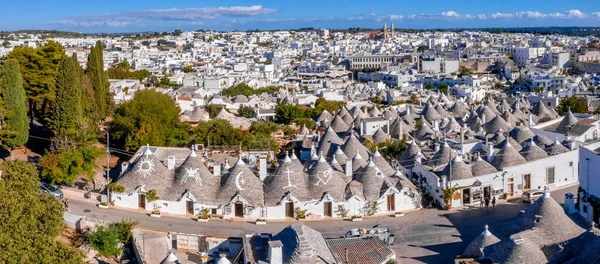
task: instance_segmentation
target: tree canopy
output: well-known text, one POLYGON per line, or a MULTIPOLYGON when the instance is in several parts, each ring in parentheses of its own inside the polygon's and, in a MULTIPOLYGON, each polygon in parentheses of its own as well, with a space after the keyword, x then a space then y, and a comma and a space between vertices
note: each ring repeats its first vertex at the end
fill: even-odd
POLYGON ((115 141, 124 146, 125 149, 129 151, 137 150, 141 146, 147 144, 158 146, 178 146, 187 144, 187 127, 183 124, 179 122, 179 110, 174 101, 170 96, 149 89, 137 92, 131 101, 123 103, 115 110, 114 119, 110 126, 111 135, 115 141))
POLYGON ((53 113, 49 117, 49 125, 54 134, 53 141, 57 143, 60 148, 64 148, 68 144, 74 140, 80 132, 79 128, 82 123, 84 115, 82 97, 83 93, 79 66, 76 60, 65 56, 61 61, 56 84, 56 100, 53 106, 53 113))
POLYGON ((10 135, 2 140, 2 145, 3 147, 11 150, 23 146, 27 142, 29 135, 29 124, 27 116, 27 112, 25 103, 26 97, 23 85, 20 71, 18 61, 13 59, 5 60, 4 70, 4 74, 2 78, 2 97, 7 116, 4 117, 5 125, 3 129, 9 131, 10 135))
POLYGON ((59 200, 46 193, 40 193, 40 183, 34 164, 16 159, 15 161, 5 161, 0 168, 3 172, 0 182, 0 215, 0 246, 3 252, 0 256, 0 263, 83 263, 83 253, 68 247, 60 242, 56 238, 63 230, 63 208, 59 200))
POLYGON ((449 90, 449 86, 448 83, 444 82, 442 82, 439 86, 438 90, 443 93, 446 93, 447 94, 449 90))
POLYGON ((222 95, 227 96, 231 96, 229 97, 240 95, 250 96, 253 95, 259 95, 263 93, 267 93, 271 94, 277 92, 280 88, 276 86, 268 86, 256 89, 253 88, 244 83, 241 83, 234 86, 222 90, 222 95))
POLYGON ((276 117, 278 122, 281 123, 285 124, 289 124, 295 120, 302 117, 305 117, 305 113, 300 106, 291 104, 279 104, 276 109, 276 117))
POLYGON ((6 57, 6 59, 14 59, 18 61, 20 67, 20 71, 23 79, 23 87, 25 91, 30 114, 37 117, 43 117, 39 120, 44 122, 43 118, 55 99, 55 85, 60 61, 66 55, 63 46, 54 41, 49 41, 36 49, 28 47, 15 47, 6 57))
POLYGON ((559 106, 557 108, 557 113, 562 116, 566 114, 567 113, 569 109, 574 113, 587 113, 589 112, 588 107, 584 99, 583 99, 576 97, 571 97, 569 98, 565 98, 561 99, 559 106))

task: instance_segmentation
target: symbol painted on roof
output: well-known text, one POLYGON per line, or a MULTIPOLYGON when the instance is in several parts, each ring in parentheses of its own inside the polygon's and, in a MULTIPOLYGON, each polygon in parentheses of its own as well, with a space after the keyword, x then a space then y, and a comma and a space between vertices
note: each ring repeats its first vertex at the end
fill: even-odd
POLYGON ((241 187, 245 184, 245 180, 240 176, 244 173, 242 172, 241 172, 237 174, 235 178, 235 184, 237 189, 242 191, 245 190, 241 187))
POLYGON ((152 159, 144 158, 144 159, 140 161, 140 165, 138 169, 136 171, 137 174, 140 174, 145 178, 151 174, 155 171, 154 166, 154 160, 152 159))
POLYGON ((328 170, 318 171, 317 170, 317 175, 318 181, 315 185, 315 186, 319 186, 322 181, 323 185, 327 185, 328 181, 332 178, 332 169, 326 169, 328 170))
POLYGON ((200 176, 199 171, 198 173, 199 168, 185 168, 186 172, 185 174, 180 181, 180 185, 185 183, 188 180, 186 179, 192 178, 201 186, 203 186, 201 177, 200 176))
POLYGON ((291 170, 290 172, 289 167, 287 167, 285 172, 283 172, 287 174, 288 185, 283 187, 283 189, 285 189, 293 187, 293 188, 297 188, 297 186, 292 184, 291 182, 290 173, 294 172, 292 171, 291 170))

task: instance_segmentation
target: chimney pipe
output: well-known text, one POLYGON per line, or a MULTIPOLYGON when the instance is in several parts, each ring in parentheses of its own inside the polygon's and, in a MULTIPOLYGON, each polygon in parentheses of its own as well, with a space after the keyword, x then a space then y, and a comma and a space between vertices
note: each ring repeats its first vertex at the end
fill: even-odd
POLYGON ((221 165, 219 164, 215 164, 213 167, 213 172, 214 176, 221 176, 221 165))
POLYGON ((281 241, 277 240, 275 241, 270 241, 268 242, 269 248, 269 264, 281 264, 283 263, 282 258, 283 258, 282 249, 283 245, 281 241))
POLYGON ((345 175, 351 177, 353 173, 352 172, 352 159, 348 159, 346 160, 345 169, 345 175))

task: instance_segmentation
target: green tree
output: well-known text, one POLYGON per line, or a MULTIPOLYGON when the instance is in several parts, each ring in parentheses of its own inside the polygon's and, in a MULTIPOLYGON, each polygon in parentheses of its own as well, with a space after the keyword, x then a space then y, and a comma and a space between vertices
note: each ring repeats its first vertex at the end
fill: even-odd
POLYGON ((464 66, 460 66, 459 69, 458 73, 458 77, 464 77, 462 76, 472 75, 473 73, 474 72, 470 69, 464 66))
POLYGON ((117 63, 117 68, 124 69, 122 70, 127 70, 127 72, 130 68, 131 67, 129 62, 125 61, 124 61, 117 63))
POLYGON ((278 131, 279 130, 279 126, 273 122, 269 121, 257 121, 259 122, 254 122, 251 124, 250 131, 256 135, 260 134, 264 135, 269 136, 274 132, 278 131))
POLYGON ((149 47, 150 46, 150 42, 148 41, 143 41, 142 40, 141 45, 149 47))
POLYGON ((83 119, 82 96, 82 89, 80 72, 78 62, 72 58, 64 57, 61 62, 56 84, 56 100, 53 106, 53 113, 49 118, 49 125, 54 134, 53 142, 56 143, 59 149, 63 149, 74 143, 75 138, 79 133, 79 129, 83 119))
POLYGON ((238 145, 241 143, 248 142, 248 136, 244 134, 241 130, 236 129, 235 130, 228 120, 221 119, 214 119, 207 122, 200 122, 194 129, 193 134, 193 138, 196 143, 203 144, 208 144, 210 140, 210 145, 223 145, 225 146, 238 145))
POLYGON ((157 42, 158 46, 162 46, 167 45, 167 41, 163 39, 159 39, 157 42))
POLYGON ((4 74, 2 78, 2 97, 7 115, 4 117, 5 125, 3 129, 9 131, 10 135, 2 140, 2 146, 11 151, 11 156, 12 158, 14 148, 22 147, 27 142, 29 135, 29 127, 27 115, 27 109, 25 103, 26 97, 19 68, 18 61, 13 59, 5 60, 4 70, 4 74))
POLYGON ((435 87, 433 83, 429 82, 425 87, 425 89, 430 90, 434 88, 435 87))
POLYGON ((185 73, 196 72, 196 71, 191 65, 187 65, 183 67, 183 72, 185 73))
POLYGON ((576 97, 569 97, 571 98, 567 98, 561 99, 559 106, 557 108, 557 113, 562 116, 566 114, 567 113, 569 109, 574 113, 589 113, 588 107, 586 102, 585 99, 580 98, 576 97))
MULTIPOLYGON (((179 121, 179 109, 172 98, 168 95, 160 93, 154 90, 144 90, 136 93, 134 97, 131 101, 123 103, 115 110, 114 119, 110 126, 111 134, 115 142, 122 145, 126 150, 131 151, 137 150, 141 146, 147 144, 155 146, 162 146, 169 145, 167 140, 175 135, 181 135, 181 130, 187 129, 179 121)), ((177 144, 183 143, 184 142, 177 142, 177 144)))
POLYGON ((175 29, 177 30, 174 30, 172 34, 174 35, 172 36, 180 36, 183 32, 183 31, 179 29, 175 29))
POLYGON ((304 117, 304 113, 302 109, 298 105, 286 104, 281 104, 277 106, 276 111, 276 116, 277 122, 285 124, 289 124, 294 120, 301 117, 304 117))
POLYGON ((445 82, 442 82, 439 86, 438 90, 443 93, 446 93, 447 94, 449 89, 449 85, 445 82))
POLYGON ((100 157, 103 153, 102 149, 92 146, 85 146, 77 149, 66 150, 60 151, 62 152, 55 151, 48 153, 41 158, 40 163, 42 168, 41 175, 44 178, 49 180, 53 183, 60 184, 67 184, 71 185, 79 175, 85 175, 87 180, 91 181, 94 175, 94 171, 97 167, 95 163, 96 159, 100 157))
POLYGON ((419 47, 418 45, 417 52, 418 52, 420 53, 425 51, 429 49, 426 45, 420 45, 419 47))
POLYGON ((234 86, 222 90, 222 95, 233 97, 231 96, 243 95, 248 96, 252 95, 256 93, 256 90, 253 88, 244 83, 241 83, 234 86))
POLYGON ((237 116, 248 118, 250 118, 254 117, 254 108, 249 106, 242 106, 238 109, 237 114, 237 116))
POLYGON ((303 125, 304 126, 311 131, 315 128, 316 125, 312 118, 306 117, 301 117, 293 120, 293 121, 300 129, 303 125))
POLYGON ((2 45, 4 48, 8 48, 10 46, 10 42, 7 40, 3 40, 2 45))
POLYGON ((210 118, 215 118, 224 107, 223 105, 217 104, 206 104, 204 108, 207 113, 208 113, 210 118))
POLYGON ((95 121, 100 121, 107 115, 110 108, 107 103, 110 102, 109 87, 107 76, 104 71, 103 52, 103 46, 101 41, 97 41, 95 46, 91 48, 88 58, 86 70, 91 82, 93 88, 95 105, 96 109, 95 116, 95 121))
POLYGON ((63 217, 63 208, 59 200, 46 193, 39 193, 40 181, 34 164, 19 160, 4 162, 0 168, 3 173, 0 182, 0 205, 0 216, 0 246, 3 252, 0 256, 0 263, 83 263, 83 254, 79 251, 68 247, 55 238, 64 230, 63 217))
POLYGON ((55 99, 55 84, 58 71, 58 66, 61 60, 65 55, 64 48, 56 42, 52 41, 48 42, 36 49, 28 47, 16 47, 7 55, 6 59, 16 59, 19 63, 23 81, 23 88, 25 89, 27 101, 29 108, 29 112, 32 117, 40 117, 39 121, 44 122, 48 110, 50 110, 52 104, 55 99))

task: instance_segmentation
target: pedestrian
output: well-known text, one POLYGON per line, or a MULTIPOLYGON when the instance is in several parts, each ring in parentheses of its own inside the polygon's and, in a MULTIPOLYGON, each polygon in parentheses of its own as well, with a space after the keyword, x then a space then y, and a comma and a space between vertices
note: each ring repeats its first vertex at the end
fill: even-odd
POLYGON ((490 207, 489 206, 490 201, 489 197, 486 197, 485 200, 485 207, 486 209, 490 207))
POLYGON ((496 197, 495 196, 493 197, 491 203, 492 201, 492 207, 495 208, 496 201, 496 197))
POLYGON ((69 199, 67 198, 66 197, 63 203, 66 211, 69 212, 70 212, 69 205, 69 199))
POLYGON ((480 197, 480 208, 483 208, 484 206, 484 198, 482 197, 480 197))

